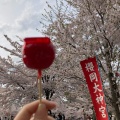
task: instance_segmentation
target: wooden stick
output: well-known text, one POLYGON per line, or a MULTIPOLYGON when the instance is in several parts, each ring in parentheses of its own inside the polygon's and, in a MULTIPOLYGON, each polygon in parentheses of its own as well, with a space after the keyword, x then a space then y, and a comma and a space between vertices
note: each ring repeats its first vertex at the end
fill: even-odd
POLYGON ((40 103, 41 103, 42 97, 42 87, 41 78, 42 77, 38 78, 38 86, 39 98, 40 103))
POLYGON ((42 97, 42 83, 41 76, 41 72, 42 71, 38 70, 38 87, 39 99, 41 105, 42 97))

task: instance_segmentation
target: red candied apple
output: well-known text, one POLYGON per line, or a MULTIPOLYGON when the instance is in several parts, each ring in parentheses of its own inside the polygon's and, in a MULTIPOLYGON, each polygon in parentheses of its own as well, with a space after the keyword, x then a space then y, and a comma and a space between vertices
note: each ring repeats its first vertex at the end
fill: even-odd
POLYGON ((30 38, 25 38, 24 40, 24 44, 22 52, 23 52, 23 61, 28 68, 40 70, 48 68, 53 62, 55 57, 55 49, 53 45, 48 37, 32 37, 30 38))

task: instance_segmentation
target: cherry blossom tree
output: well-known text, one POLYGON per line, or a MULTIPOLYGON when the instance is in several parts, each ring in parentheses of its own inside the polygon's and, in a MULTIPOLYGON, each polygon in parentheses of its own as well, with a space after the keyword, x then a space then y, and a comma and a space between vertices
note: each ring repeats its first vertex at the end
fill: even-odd
POLYGON ((32 101, 33 99, 34 101, 34 96, 36 95, 37 91, 35 82, 36 80, 35 72, 31 70, 31 71, 26 68, 25 67, 22 62, 21 59, 22 55, 21 54, 21 48, 22 46, 17 42, 12 41, 12 40, 5 35, 5 37, 10 43, 13 48, 13 49, 6 48, 2 46, 1 47, 7 51, 8 51, 13 55, 19 58, 19 60, 17 64, 13 61, 11 55, 6 58, 4 58, 0 57, 0 83, 2 87, 4 87, 5 90, 0 97, 1 97, 0 101, 0 105, 3 112, 2 114, 4 114, 6 112, 11 111, 13 105, 15 110, 15 111, 28 101, 28 99, 32 101))
MULTIPOLYGON (((47 6, 51 8, 51 12, 46 12, 47 14, 42 16, 44 21, 48 21, 50 23, 46 25, 43 21, 39 22, 46 28, 43 33, 51 37, 54 41, 56 45, 60 49, 56 49, 59 51, 57 55, 56 65, 56 70, 59 74, 59 79, 64 79, 59 81, 63 82, 70 81, 70 86, 74 87, 74 91, 78 91, 77 96, 80 96, 79 90, 77 86, 78 85, 80 88, 80 84, 83 82, 84 78, 81 71, 79 64, 80 60, 86 59, 88 57, 96 56, 97 58, 103 84, 106 97, 106 100, 113 109, 115 113, 117 120, 120 120, 120 98, 119 75, 115 74, 120 72, 120 42, 119 44, 120 32, 120 2, 116 0, 117 1, 105 0, 107 1, 101 0, 94 1, 92 0, 63 0, 60 2, 56 1, 56 6, 54 7, 49 5, 47 6), (109 84, 108 88, 107 90, 105 84, 109 84), (77 85, 72 83, 74 82, 78 84, 77 85)), ((76 95, 75 92, 72 96, 76 95)))
MULTIPOLYGON (((51 6, 47 3, 51 10, 45 14, 40 22, 43 26, 43 34, 51 38, 53 42, 56 47, 56 58, 54 62, 51 67, 43 72, 43 76, 47 75, 51 77, 55 76, 54 80, 50 80, 46 82, 43 81, 43 93, 45 97, 49 98, 58 102, 59 106, 55 112, 63 112, 68 119, 71 115, 73 117, 75 116, 89 114, 89 110, 93 108, 90 97, 86 82, 81 69, 80 65, 80 61, 85 59, 89 57, 96 56, 98 63, 101 75, 107 102, 110 111, 114 111, 117 119, 118 120, 120 119, 120 95, 119 91, 120 89, 119 84, 120 52, 120 46, 119 42, 120 34, 119 36, 120 28, 120 17, 119 13, 120 9, 120 4, 118 0, 114 1, 106 0, 108 1, 100 0, 64 0, 58 1, 56 0, 56 6, 51 6), (118 74, 116 77, 116 73, 118 74), (108 84, 108 86, 105 85, 108 84)), ((11 49, 1 46, 0 47, 11 53, 11 54, 7 59, 0 57, 0 84, 6 88, 2 95, 0 104, 4 112, 10 111, 12 103, 17 107, 17 109, 27 102, 37 99, 38 94, 36 81, 37 79, 37 75, 36 71, 26 68, 22 61, 22 56, 21 52, 23 41, 20 37, 17 42, 12 40, 5 34, 5 37, 10 43, 13 49, 11 49), (11 55, 13 55, 19 58, 17 63, 13 62, 11 55)))
MULTIPOLYGON (((31 101, 38 99, 38 93, 36 81, 37 81, 37 73, 35 70, 29 69, 23 64, 21 51, 22 49, 23 42, 24 41, 19 38, 17 42, 11 39, 6 35, 4 35, 6 39, 10 43, 13 48, 14 49, 7 48, 3 46, 0 46, 3 49, 9 52, 10 56, 7 57, 9 58, 4 58, 0 57, 0 83, 3 89, 3 86, 5 90, 1 95, 1 100, 0 104, 1 108, 1 116, 5 115, 9 116, 9 114, 13 114, 12 111, 13 111, 15 115, 18 110, 25 104, 31 101), (13 57, 11 56, 17 57, 18 61, 13 61, 13 57)), ((87 107, 87 101, 89 104, 89 100, 83 97, 87 96, 87 98, 89 98, 89 94, 87 95, 83 93, 87 93, 86 92, 85 88, 83 91, 82 88, 86 87, 86 85, 84 81, 76 81, 80 78, 78 76, 77 80, 76 80, 73 75, 73 79, 68 77, 72 77, 67 75, 65 77, 55 69, 60 66, 61 66, 61 63, 55 63, 58 61, 56 56, 56 59, 54 63, 50 68, 51 69, 43 71, 43 76, 42 80, 43 84, 43 96, 47 99, 55 100, 58 104, 60 106, 56 109, 58 110, 52 111, 58 114, 60 113, 65 114, 66 118, 68 118, 71 116, 73 116, 76 111, 76 109, 79 109, 78 105, 79 106, 81 106, 87 107), (76 92, 78 87, 79 90, 77 94, 76 92), (74 98, 77 96, 76 100, 74 98), (80 92, 82 91, 82 95, 80 92), (81 87, 78 86, 81 85, 81 87), (62 75, 61 77, 59 76, 62 75), (80 94, 81 96, 78 95, 80 94)))

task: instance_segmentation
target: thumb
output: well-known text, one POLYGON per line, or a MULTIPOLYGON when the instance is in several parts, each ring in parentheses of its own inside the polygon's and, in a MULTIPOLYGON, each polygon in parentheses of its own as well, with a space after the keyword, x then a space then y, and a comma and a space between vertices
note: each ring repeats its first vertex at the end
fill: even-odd
POLYGON ((39 104, 39 105, 35 114, 34 119, 35 120, 36 120, 39 119, 37 120, 43 119, 43 120, 47 119, 48 115, 48 111, 45 104, 39 104))

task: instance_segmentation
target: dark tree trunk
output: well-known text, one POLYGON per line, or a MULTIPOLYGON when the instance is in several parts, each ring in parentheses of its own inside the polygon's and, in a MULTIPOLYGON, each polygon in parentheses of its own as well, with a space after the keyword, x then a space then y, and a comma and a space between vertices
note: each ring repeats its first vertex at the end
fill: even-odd
POLYGON ((119 101, 119 93, 118 88, 116 82, 112 77, 112 75, 110 72, 109 74, 110 88, 111 89, 112 101, 112 106, 114 107, 116 119, 119 120, 120 120, 120 113, 118 101, 119 101))

